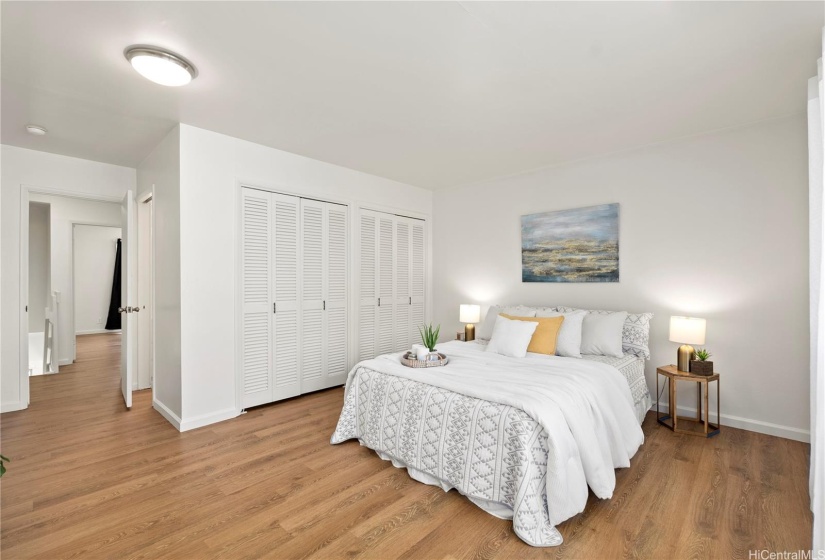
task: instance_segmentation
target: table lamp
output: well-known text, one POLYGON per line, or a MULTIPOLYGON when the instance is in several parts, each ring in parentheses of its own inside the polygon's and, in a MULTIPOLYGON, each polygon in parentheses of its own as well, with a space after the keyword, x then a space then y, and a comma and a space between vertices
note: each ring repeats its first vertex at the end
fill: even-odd
POLYGON ((692 344, 700 345, 705 343, 706 325, 706 319, 678 316, 672 316, 670 320, 670 330, 669 341, 682 343, 677 352, 677 369, 684 372, 688 372, 694 351, 692 344))
POLYGON ((460 304, 460 322, 465 323, 465 341, 473 341, 475 338, 475 329, 474 324, 480 322, 480 306, 473 304, 460 304))

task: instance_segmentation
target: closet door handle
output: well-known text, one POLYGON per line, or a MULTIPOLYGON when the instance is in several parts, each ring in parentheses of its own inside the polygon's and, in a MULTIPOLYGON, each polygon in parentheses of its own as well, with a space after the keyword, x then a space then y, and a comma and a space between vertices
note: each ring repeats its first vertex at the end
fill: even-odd
POLYGON ((275 315, 276 311, 276 308, 277 304, 275 303, 273 303, 273 312, 275 315))
POLYGON ((378 307, 382 306, 381 305, 381 299, 379 296, 378 301, 378 307))
POLYGON ((409 298, 409 304, 410 306, 412 302, 411 301, 411 295, 409 298))
POLYGON ((323 301, 323 305, 322 309, 325 310, 325 300, 323 301))

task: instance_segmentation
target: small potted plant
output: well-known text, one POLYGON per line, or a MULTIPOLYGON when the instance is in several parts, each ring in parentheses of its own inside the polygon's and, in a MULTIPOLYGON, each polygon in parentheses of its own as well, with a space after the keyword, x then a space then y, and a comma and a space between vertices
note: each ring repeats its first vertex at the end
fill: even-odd
POLYGON ((690 365, 690 372, 699 375, 709 376, 713 374, 713 362, 708 359, 713 355, 706 349, 699 349, 694 351, 690 365))
POLYGON ((435 327, 431 324, 427 325, 422 325, 419 329, 423 345, 431 352, 427 355, 427 360, 438 360, 439 357, 436 351, 436 347, 440 331, 440 325, 435 327))

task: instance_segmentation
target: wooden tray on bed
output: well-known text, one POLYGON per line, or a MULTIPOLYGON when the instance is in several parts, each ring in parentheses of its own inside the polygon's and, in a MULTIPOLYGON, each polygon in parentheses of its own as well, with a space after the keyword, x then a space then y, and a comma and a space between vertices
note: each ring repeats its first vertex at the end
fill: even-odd
POLYGON ((438 353, 439 359, 437 360, 419 360, 412 354, 408 350, 401 358, 401 363, 407 367, 416 368, 438 367, 446 365, 449 361, 448 357, 442 353, 438 353))

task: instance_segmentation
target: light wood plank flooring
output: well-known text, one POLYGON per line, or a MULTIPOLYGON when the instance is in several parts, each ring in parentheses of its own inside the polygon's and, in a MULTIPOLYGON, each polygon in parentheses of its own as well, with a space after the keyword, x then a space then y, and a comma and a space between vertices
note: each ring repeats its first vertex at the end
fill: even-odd
POLYGON ((628 469, 617 471, 617 489, 611 501, 590 499, 586 511, 559 527, 566 541, 560 548, 532 549, 515 536, 510 522, 493 518, 456 493, 420 484, 354 441, 333 447, 328 443, 342 405, 343 389, 334 389, 256 409, 236 419, 180 434, 152 409, 150 391, 136 393, 132 411, 124 410, 119 391, 119 336, 97 335, 79 338, 78 362, 55 375, 32 378, 30 409, 2 415, 2 453, 13 460, 1 482, 0 547, 3 559, 54 558, 384 558, 748 558, 749 549, 794 550, 810 548, 811 520, 807 495, 808 445, 729 428, 711 440, 675 435, 657 425, 650 414, 645 423, 646 442, 628 469))

